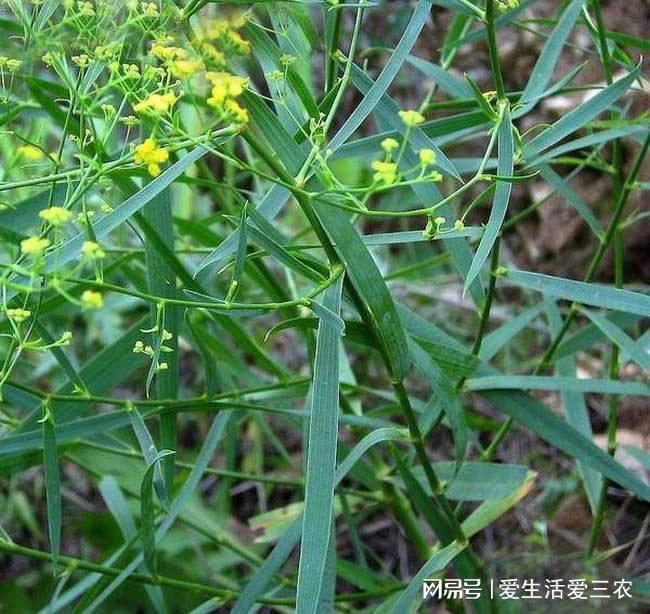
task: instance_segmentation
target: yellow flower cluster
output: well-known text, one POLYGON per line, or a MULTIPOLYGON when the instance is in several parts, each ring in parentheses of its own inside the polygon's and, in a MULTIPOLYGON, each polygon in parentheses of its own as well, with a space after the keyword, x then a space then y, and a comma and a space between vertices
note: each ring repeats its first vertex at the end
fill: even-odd
POLYGON ((405 125, 410 128, 416 127, 420 124, 425 120, 424 116, 417 111, 413 110, 408 110, 406 111, 399 111, 399 115, 405 125))
POLYGON ((159 115, 163 114, 168 112, 170 108, 174 105, 178 98, 173 92, 168 92, 164 94, 151 94, 146 98, 132 107, 136 113, 144 113, 148 112, 159 115))
POLYGON ((8 56, 0 56, 0 70, 6 69, 10 72, 14 72, 22 65, 22 61, 17 59, 6 57, 8 56))
POLYGON ((31 316, 31 311, 20 308, 6 308, 6 314, 16 322, 19 323, 24 321, 31 316))
POLYGON ((244 91, 248 80, 242 77, 225 72, 209 72, 205 74, 207 79, 212 84, 211 95, 207 100, 208 105, 226 112, 236 123, 243 124, 248 123, 248 113, 246 109, 242 108, 236 100, 244 91))
POLYGON ((152 2, 140 2, 140 10, 142 15, 147 18, 155 18, 159 17, 159 12, 158 8, 156 4, 152 2))
POLYGON ((95 291, 89 290, 85 290, 81 296, 81 302, 83 307, 87 309, 100 309, 103 305, 103 298, 101 293, 95 291))
POLYGON ((208 40, 217 42, 229 51, 241 54, 246 54, 250 53, 251 47, 250 43, 243 38, 237 30, 245 25, 248 18, 245 13, 238 17, 228 20, 223 19, 210 22, 204 30, 205 36, 208 40))
POLYGON ((164 41, 157 41, 152 43, 151 50, 153 56, 164 61, 169 61, 181 59, 186 59, 189 53, 183 48, 172 46, 167 46, 164 41))
POLYGON ((56 206, 52 206, 39 212, 39 217, 53 226, 59 226, 68 222, 72 217, 72 213, 68 210, 62 207, 56 206))
POLYGON ((496 0, 496 7, 497 11, 503 13, 513 9, 518 8, 519 4, 519 0, 496 0))
POLYGON ((400 146, 397 140, 389 137, 390 138, 383 139, 381 143, 381 148, 388 154, 390 154, 400 146))
POLYGON ((431 149, 425 149, 427 148, 419 150, 419 157, 420 163, 422 167, 426 167, 434 165, 436 161, 436 156, 435 152, 431 149))
POLYGON ((22 145, 17 148, 16 152, 19 156, 31 161, 36 161, 43 158, 44 154, 42 150, 35 146, 31 145, 22 145))
POLYGON ((199 59, 191 58, 187 50, 180 47, 164 45, 164 42, 153 42, 151 50, 153 55, 166 63, 170 72, 175 78, 180 79, 189 77, 204 69, 204 63, 199 59))
POLYGON ((206 60, 211 62, 220 67, 225 65, 225 57, 224 53, 218 50, 213 44, 208 41, 202 40, 204 41, 200 41, 200 50, 206 60))
POLYGON ((50 244, 49 240, 45 238, 41 238, 34 236, 28 238, 21 241, 21 252, 25 255, 30 255, 37 256, 41 254, 50 244))
POLYGON ((155 177, 159 175, 161 171, 160 165, 169 159, 169 154, 167 150, 159 147, 155 139, 149 137, 141 144, 136 146, 134 152, 134 161, 138 164, 146 164, 149 174, 155 177))
POLYGON ((373 179, 376 181, 381 182, 387 185, 392 185, 397 181, 398 177, 397 165, 395 163, 382 161, 377 160, 377 161, 372 162, 372 168, 375 172, 373 179))
POLYGON ((190 77, 205 69, 205 67, 202 61, 198 59, 184 59, 170 62, 169 65, 169 70, 174 78, 181 79, 190 77))
POLYGON ((105 257, 105 253, 99 244, 93 241, 88 240, 83 242, 82 247, 82 255, 90 260, 100 259, 105 257))

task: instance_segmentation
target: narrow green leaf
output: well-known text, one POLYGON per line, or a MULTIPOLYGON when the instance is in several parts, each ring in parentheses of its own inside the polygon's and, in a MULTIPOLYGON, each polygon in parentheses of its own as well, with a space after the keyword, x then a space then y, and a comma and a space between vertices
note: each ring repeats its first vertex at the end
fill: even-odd
POLYGON ((356 109, 350 114, 344 123, 331 140, 327 148, 334 151, 348 140, 371 113, 397 75, 398 71, 406 60, 429 16, 433 2, 429 0, 418 0, 414 13, 397 46, 375 82, 356 109))
POLYGON ((513 318, 509 318, 502 326, 485 336, 482 342, 479 356, 484 362, 488 362, 521 331, 531 324, 539 314, 542 309, 542 305, 537 305, 530 308, 513 318))
MULTIPOLYGON (((106 475, 98 482, 98 488, 107 507, 117 522, 124 537, 127 542, 135 539, 137 534, 135 523, 126 499, 115 477, 111 475, 106 475)), ((165 603, 164 597, 161 588, 156 586, 145 585, 145 590, 155 611, 163 614, 169 611, 165 603)), ((88 590, 95 582, 90 583, 88 580, 93 577, 99 580, 102 576, 99 574, 89 574, 84 585, 84 591, 88 590)), ((141 569, 146 572, 144 564, 141 569)))
MULTIPOLYGON (((593 323, 582 328, 572 335, 567 337, 565 341, 559 346, 555 354, 555 358, 571 355, 586 349, 607 338, 600 329, 593 323)), ((639 321, 644 316, 619 312, 613 312, 604 317, 618 327, 631 327, 639 321)))
POLYGON ((416 343, 411 341, 408 346, 416 368, 421 374, 433 392, 438 398, 443 407, 452 429, 456 456, 456 470, 460 469, 465 458, 468 440, 468 430, 461 400, 448 376, 439 368, 429 355, 416 343))
POLYGON ((614 482, 630 490, 646 500, 650 500, 650 487, 613 459, 606 453, 535 399, 523 392, 507 390, 485 390, 480 394, 499 411, 508 415, 542 437, 547 442, 606 476, 614 482))
MULTIPOLYGON (((466 292, 480 272, 484 264, 487 260, 500 233, 506 214, 512 188, 512 183, 505 181, 497 181, 493 203, 486 229, 482 237, 477 250, 465 279, 464 290, 466 292)), ((513 174, 514 142, 509 106, 506 106, 501 122, 498 128, 498 159, 497 174, 501 176, 509 176, 513 174)))
MULTIPOLYGON (((233 608, 232 614, 248 614, 259 597, 263 595, 274 574, 279 571, 288 558, 300 539, 302 531, 302 516, 295 519, 260 567, 252 575, 233 608)), ((372 447, 385 441, 400 440, 408 437, 407 431, 390 428, 380 428, 370 433, 360 441, 337 468, 335 476, 335 485, 339 484, 368 450, 372 447)))
POLYGON ((455 98, 464 99, 470 98, 472 95, 471 89, 460 79, 454 76, 440 66, 416 56, 410 55, 406 60, 424 75, 428 77, 442 89, 455 98))
POLYGON ((48 533, 55 571, 60 551, 62 520, 62 510, 60 486, 61 479, 60 477, 56 435, 51 407, 47 404, 42 422, 43 458, 46 490, 48 533))
POLYGON ((568 184, 566 180, 559 175, 548 165, 542 165, 540 169, 540 174, 575 210, 584 220, 589 226, 593 233, 598 237, 602 231, 602 227, 589 207, 568 184))
MULTIPOLYGON (((101 239, 124 222, 167 188, 195 162, 205 155, 209 150, 202 145, 198 145, 161 174, 111 212, 93 223, 93 228, 97 239, 101 239)), ((49 272, 56 271, 72 260, 79 257, 83 241, 87 238, 85 232, 80 232, 46 255, 45 260, 45 270, 49 272)))
POLYGON ((524 146, 524 156, 526 160, 530 160, 567 136, 583 127, 589 121, 607 109, 626 92, 637 77, 640 69, 636 67, 633 71, 606 88, 561 118, 534 138, 524 146))
POLYGON ((462 523, 462 528, 465 535, 469 538, 475 535, 488 526, 510 509, 532 490, 537 473, 530 471, 526 475, 525 481, 512 492, 502 498, 485 501, 474 510, 462 523))
POLYGON ((465 549, 466 545, 460 544, 454 542, 449 545, 435 552, 429 560, 424 564, 402 592, 391 610, 392 614, 402 614, 409 611, 419 594, 421 594, 423 582, 441 570, 445 568, 465 549))
MULTIPOLYGON (((587 439, 592 440, 593 434, 589 414, 583 393, 571 390, 561 390, 561 397, 564 404, 567 422, 587 439)), ((601 476, 585 463, 581 461, 577 461, 579 473, 582 479, 592 513, 596 515, 601 495, 602 481, 601 476)), ((555 338, 560 333, 562 326, 562 318, 556 304, 550 298, 546 298, 544 302, 550 327, 551 338, 555 338)), ((577 378, 576 360, 574 356, 566 356, 555 361, 558 376, 577 378)))
MULTIPOLYGON (((232 233, 212 252, 199 264, 194 272, 193 276, 197 279, 202 282, 211 271, 221 269, 236 250, 238 245, 239 229, 232 233)), ((267 220, 272 220, 278 215, 290 196, 290 192, 285 188, 279 185, 274 185, 265 196, 259 204, 256 211, 267 220)))
MULTIPOLYGON (((172 214, 172 202, 170 188, 158 193, 142 210, 142 217, 150 226, 152 231, 161 240, 157 243, 150 241, 145 241, 145 260, 147 268, 147 288, 151 294, 165 298, 178 298, 175 269, 168 262, 159 248, 160 243, 170 251, 174 250, 175 235, 172 214)), ((179 326, 181 319, 181 308, 174 306, 166 305, 162 312, 162 318, 155 336, 157 340, 147 379, 147 396, 152 379, 155 373, 155 398, 166 399, 177 399, 179 377, 178 342, 179 326), (166 363, 167 369, 160 371, 156 370, 160 361, 166 363), (172 336, 163 341, 161 336, 165 330, 172 336), (171 351, 161 356, 160 351, 163 345, 171 351)), ((160 417, 161 431, 160 436, 161 448, 176 450, 176 415, 170 414, 160 417)), ((173 458, 167 458, 161 464, 167 491, 171 491, 175 472, 173 458)), ((158 305, 151 305, 152 326, 157 325, 158 305)))
POLYGON ((167 457, 175 454, 175 452, 170 450, 161 450, 154 458, 147 468, 143 477, 140 494, 141 508, 141 529, 142 533, 141 537, 143 548, 145 562, 150 573, 155 577, 157 573, 156 554, 155 518, 156 512, 153 496, 153 482, 155 473, 154 471, 157 464, 167 457))
MULTIPOLYGON (((169 512, 162 521, 154 534, 154 541, 159 542, 164 537, 183 510, 189 499, 196 489, 205 470, 213 457, 227 423, 231 415, 229 411, 222 411, 213 422, 206 436, 193 468, 178 494, 172 502, 169 512)), ((110 584, 87 608, 86 612, 94 612, 137 568, 145 560, 142 551, 130 562, 110 584)))
POLYGON ((589 393, 628 395, 650 396, 650 385, 638 382, 625 382, 617 380, 599 379, 580 379, 573 377, 551 376, 536 376, 496 375, 476 378, 467 380, 466 385, 468 390, 516 389, 561 390, 589 393))
MULTIPOLYGON (((328 318, 320 318, 317 340, 311 400, 308 443, 308 452, 305 475, 305 502, 297 590, 297 612, 305 614, 316 611, 322 587, 333 519, 333 510, 338 429, 339 389, 339 342, 342 331, 328 318)), ((325 291, 323 298, 323 306, 338 316, 341 304, 342 277, 336 283, 325 291)))
POLYGON ((336 246, 336 250, 346 265, 346 272, 367 310, 367 314, 374 322, 373 329, 377 331, 382 351, 391 367, 392 375, 399 380, 403 379, 410 369, 410 359, 405 336, 390 293, 372 257, 363 243, 359 235, 344 212, 333 207, 321 205, 316 212, 327 233, 336 246))
POLYGON ((532 109, 549 82, 553 74, 558 60, 568 38, 579 16, 585 0, 572 0, 572 2, 567 6, 552 33, 547 40, 529 77, 519 102, 524 106, 516 111, 516 117, 527 113, 532 109))
POLYGON ((601 146, 616 139, 636 134, 647 134, 649 126, 642 123, 634 123, 624 126, 605 130, 601 130, 583 137, 562 144, 552 149, 545 151, 538 156, 529 158, 526 161, 527 165, 532 168, 548 163, 561 156, 569 152, 596 146, 601 146))
POLYGON ((650 315, 650 296, 636 292, 598 284, 581 282, 532 272, 508 270, 504 279, 517 285, 552 296, 588 305, 644 316, 650 315))
MULTIPOLYGON (((448 484, 445 496, 452 500, 461 501, 486 501, 506 497, 522 485, 528 476, 528 468, 522 465, 471 462, 466 461, 458 471, 454 463, 448 462, 435 463, 434 468, 440 480, 448 484)), ((426 477, 422 468, 418 466, 411 470, 414 476, 430 497, 432 494, 429 486, 426 481, 426 477)))
POLYGON ((610 320, 590 310, 582 309, 581 312, 588 316, 591 321, 614 343, 632 360, 644 369, 650 369, 650 355, 632 339, 626 333, 610 320))
POLYGON ((148 466, 154 466, 154 474, 153 483, 160 501, 163 506, 167 509, 169 505, 169 499, 167 490, 159 465, 153 463, 158 454, 154 441, 138 409, 134 408, 128 412, 132 428, 137 439, 145 461, 148 466))

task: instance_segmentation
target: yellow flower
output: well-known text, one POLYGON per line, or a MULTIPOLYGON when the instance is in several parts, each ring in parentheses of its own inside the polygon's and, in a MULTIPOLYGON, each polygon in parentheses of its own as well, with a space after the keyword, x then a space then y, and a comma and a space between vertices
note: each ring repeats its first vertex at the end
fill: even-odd
POLYGON ((6 314, 16 322, 20 323, 27 319, 31 315, 31 311, 20 308, 10 308, 6 310, 6 314))
POLYGON ((41 149, 35 146, 31 145, 23 145, 18 147, 16 151, 18 155, 27 159, 31 161, 35 161, 43 158, 44 154, 41 149))
POLYGON ((100 309, 103 305, 103 298, 101 293, 95 291, 89 290, 85 290, 81 296, 81 301, 84 308, 89 309, 100 309))
POLYGON ((0 69, 7 68, 10 72, 18 69, 22 63, 20 60, 14 59, 8 57, 3 55, 4 56, 0 56, 0 69))
POLYGON ((82 255, 90 259, 99 259, 104 258, 106 254, 101 248, 99 244, 93 241, 84 241, 82 245, 82 255))
POLYGON ((248 111, 240 106, 235 100, 231 99, 225 101, 225 109, 237 124, 248 124, 249 118, 248 111))
POLYGON ((139 67, 135 64, 123 64, 122 69, 124 72, 126 78, 135 79, 139 79, 141 75, 139 67))
POLYGON ((71 61, 72 59, 72 62, 80 67, 84 67, 88 66, 90 60, 89 56, 85 54, 83 54, 76 56, 72 56, 71 61))
POLYGON ((227 98, 236 98, 242 94, 247 83, 247 79, 239 76, 224 72, 207 72, 205 76, 207 80, 211 82, 212 86, 211 96, 207 101, 209 105, 216 107, 221 106, 227 98))
POLYGON ((154 56, 160 59, 167 61, 183 59, 187 58, 188 52, 184 49, 177 47, 169 46, 169 47, 159 42, 154 42, 151 47, 151 51, 154 56))
POLYGON ((425 118, 417 111, 413 110, 409 110, 405 111, 399 111, 399 115, 405 125, 410 128, 415 127, 424 122, 425 118))
POLYGON ((63 207, 53 206, 39 212, 39 217, 54 226, 59 226, 68 222, 72 217, 72 213, 63 207))
POLYGON ((211 61, 215 64, 221 66, 225 64, 225 55, 220 51, 211 43, 203 40, 200 44, 200 49, 206 58, 211 61))
POLYGON ((141 2, 141 9, 144 16, 150 18, 154 18, 159 17, 159 12, 158 8, 155 3, 149 2, 150 3, 145 2, 141 2))
POLYGON ((216 20, 208 24, 204 30, 206 38, 217 41, 223 46, 234 52, 241 54, 246 54, 250 52, 252 46, 236 31, 248 21, 248 16, 244 14, 226 21, 225 19, 216 20))
POLYGON ((133 109, 137 113, 151 112, 155 114, 161 114, 166 113, 177 100, 177 97, 172 91, 164 94, 152 94, 150 95, 142 101, 134 105, 133 109))
POLYGON ((397 168, 397 164, 390 162, 378 161, 374 161, 371 166, 374 171, 376 171, 373 177, 375 181, 379 181, 384 183, 390 185, 396 182, 398 177, 397 168))
POLYGON ((249 42, 242 38, 242 36, 237 32, 233 30, 230 30, 227 35, 227 41, 241 54, 247 54, 251 51, 251 46, 249 42))
POLYGON ((462 220, 456 220, 454 224, 454 230, 459 231, 461 231, 465 229, 465 226, 462 220))
POLYGON ((399 147, 399 144, 397 140, 393 138, 387 138, 381 141, 381 147, 386 153, 390 153, 399 147))
POLYGON ((146 164, 149 174, 155 177, 161 173, 160 164, 166 162, 169 157, 167 150, 159 147, 154 139, 150 137, 146 139, 143 143, 135 147, 135 152, 134 159, 137 164, 146 164))
POLYGON ((189 77, 199 72, 204 69, 203 63, 199 60, 191 60, 188 59, 184 60, 179 60, 170 62, 169 67, 171 74, 178 79, 189 77))
POLYGON ((435 152, 431 149, 421 149, 419 152, 419 159, 422 166, 425 167, 435 164, 436 160, 436 156, 435 152))
POLYGON ((34 236, 28 238, 21 241, 21 252, 26 255, 32 255, 36 256, 41 254, 50 244, 49 240, 45 238, 41 238, 34 236))
POLYGON ((519 4, 519 0, 496 0, 496 5, 497 11, 502 13, 512 9, 518 8, 519 4))

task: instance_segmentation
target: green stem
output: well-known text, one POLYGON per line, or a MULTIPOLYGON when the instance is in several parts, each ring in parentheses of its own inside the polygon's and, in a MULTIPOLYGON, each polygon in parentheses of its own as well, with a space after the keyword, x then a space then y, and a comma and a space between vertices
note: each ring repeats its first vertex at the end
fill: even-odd
POLYGON ((490 269, 490 278, 486 298, 484 302, 478 331, 472 349, 472 354, 478 356, 480 351, 483 339, 489 323, 491 307, 493 302, 495 292, 497 277, 497 270, 499 265, 500 245, 500 238, 497 238, 494 244, 492 253, 490 269))
POLYGON ((485 14, 486 30, 491 67, 498 100, 502 101, 507 99, 498 53, 498 49, 496 37, 495 16, 495 0, 487 0, 485 14))

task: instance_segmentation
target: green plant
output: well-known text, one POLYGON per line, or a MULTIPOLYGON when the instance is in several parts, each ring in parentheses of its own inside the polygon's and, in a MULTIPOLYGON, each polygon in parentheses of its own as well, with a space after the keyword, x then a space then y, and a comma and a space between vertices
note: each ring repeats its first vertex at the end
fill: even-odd
MULTIPOLYGON (((163 611, 252 611, 262 603, 280 611, 407 611, 418 606, 423 579, 447 572, 486 583, 491 573, 478 537, 535 488, 534 470, 493 460, 517 422, 578 464, 579 481, 594 517, 585 553, 591 575, 613 552, 598 550, 607 504, 607 486, 614 483, 642 501, 650 500, 650 487, 614 458, 620 396, 649 397, 647 339, 632 337, 650 310, 646 289, 624 289, 623 234, 646 217, 626 209, 631 194, 648 186, 639 179, 649 143, 647 116, 635 116, 625 99, 642 77, 631 55, 648 43, 605 26, 600 0, 570 0, 539 24, 525 19, 529 1, 418 0, 415 4, 319 2, 77 2, 5 0, 0 25, 6 39, 0 59, 2 184, 2 422, 0 467, 7 485, 0 552, 50 563, 54 579, 38 574, 38 596, 27 606, 88 612, 108 606, 163 611), (574 209, 597 238, 583 281, 518 269, 500 248, 514 229, 548 202, 548 195, 516 213, 509 210, 514 188, 542 179, 574 209), (499 57, 499 41, 511 28, 533 30, 545 43, 523 90, 511 91, 499 57), (415 566, 404 583, 364 539, 363 528, 379 513, 404 535, 415 566), (67 527, 75 497, 64 496, 71 480, 80 480, 109 513, 106 538, 67 527), (554 80, 558 60, 578 26, 590 42, 580 51, 602 67, 605 84, 574 85, 582 65, 554 80), (17 489, 22 470, 43 465, 49 551, 17 489), (613 184, 611 211, 599 217, 571 187, 570 180, 586 169, 596 170, 613 184), (395 49, 363 49, 364 22, 380 10, 406 19, 395 49), (450 279, 461 282, 474 313, 461 315, 461 335, 446 327, 436 294, 450 279), (461 49, 485 43, 494 92, 452 71, 461 49), (437 65, 413 52, 432 13, 451 14, 437 65), (411 70, 431 80, 417 109, 401 109, 391 94, 397 77, 411 70), (586 394, 607 398, 607 453, 593 444, 586 394), (591 94, 551 124, 540 123, 534 113, 547 99, 586 91, 591 94), (611 347, 606 372, 590 380, 577 377, 576 354, 601 352, 603 342, 611 347), (482 147, 479 159, 460 160, 443 151, 453 142, 482 147), (565 415, 560 417, 529 391, 559 392, 565 415), (614 253, 615 284, 594 283, 608 252, 614 253), (232 493, 251 486, 256 494, 246 513, 235 510, 232 493), (497 302, 517 308, 518 316, 496 327, 492 313, 497 302), (234 517, 259 529, 258 542, 233 530, 234 517), (619 379, 623 359, 642 370, 637 382, 619 379), (520 334, 541 327, 539 343, 516 349, 520 334), (424 296, 419 302, 398 284, 416 277, 424 296), (384 245, 399 251, 385 271, 377 251, 384 245), (515 347, 522 367, 509 369, 500 358, 515 347), (336 556, 342 526, 353 556, 336 556), (477 398, 504 417, 500 423, 481 414, 477 398), (380 55, 381 68, 375 78, 364 62, 380 55), (626 165, 622 141, 634 143, 634 160, 626 165), (128 594, 124 583, 142 583, 147 593, 128 594), (450 450, 433 451, 431 441, 450 441, 450 450), (20 545, 22 530, 35 547, 20 545)), ((480 612, 501 611, 506 605, 483 592, 473 606, 480 612)))

